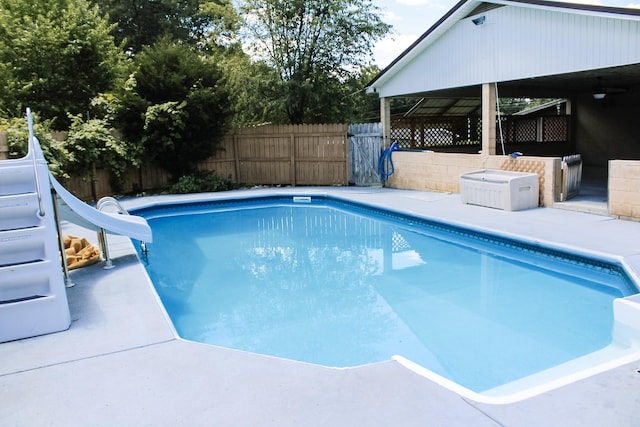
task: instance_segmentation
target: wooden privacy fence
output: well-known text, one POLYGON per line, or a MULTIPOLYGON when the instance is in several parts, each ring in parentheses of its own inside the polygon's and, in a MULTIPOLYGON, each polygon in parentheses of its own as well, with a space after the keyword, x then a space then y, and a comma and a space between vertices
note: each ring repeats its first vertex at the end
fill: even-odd
POLYGON ((348 185, 349 173, 349 164, 347 132, 347 124, 317 124, 315 125, 271 125, 240 129, 228 134, 222 142, 221 149, 216 154, 199 165, 199 169, 204 170, 215 171, 217 175, 230 178, 234 182, 248 184, 281 185, 348 185))
MULTIPOLYGON (((325 125, 271 125, 240 129, 231 132, 224 137, 218 151, 211 157, 202 161, 198 166, 199 170, 214 171, 218 176, 230 179, 234 183, 257 185, 348 185, 349 173, 349 164, 347 130, 347 124, 329 124, 325 125)), ((122 191, 126 193, 134 193, 168 187, 171 179, 163 170, 150 165, 144 165, 140 168, 127 171, 124 180, 122 191)), ((91 183, 73 176, 65 185, 70 191, 83 200, 92 200, 91 183)), ((109 183, 109 172, 105 169, 98 169, 95 185, 98 197, 115 194, 109 183)))
MULTIPOLYGON (((219 150, 211 157, 202 161, 197 167, 201 170, 214 171, 217 175, 229 179, 235 183, 255 185, 349 185, 349 143, 347 134, 348 124, 312 124, 310 125, 275 125, 259 126, 235 130, 224 137, 219 150)), ((123 178, 121 191, 125 193, 137 193, 165 188, 170 184, 171 179, 164 171, 151 165, 146 164, 141 167, 129 169, 123 178)), ((94 183, 74 176, 64 182, 65 186, 78 197, 84 200, 92 200, 94 191, 98 198, 116 193, 110 183, 110 171, 106 168, 97 167, 94 183)), ((0 131, 0 155, 7 157, 6 136, 0 131)))

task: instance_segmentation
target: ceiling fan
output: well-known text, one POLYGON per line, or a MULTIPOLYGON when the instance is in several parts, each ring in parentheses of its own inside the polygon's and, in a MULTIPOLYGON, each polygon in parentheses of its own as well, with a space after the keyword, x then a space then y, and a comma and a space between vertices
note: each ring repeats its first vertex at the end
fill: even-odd
POLYGON ((609 94, 614 94, 625 93, 627 90, 621 87, 608 87, 602 85, 602 77, 597 77, 597 84, 595 87, 592 95, 594 99, 599 100, 603 99, 609 94))

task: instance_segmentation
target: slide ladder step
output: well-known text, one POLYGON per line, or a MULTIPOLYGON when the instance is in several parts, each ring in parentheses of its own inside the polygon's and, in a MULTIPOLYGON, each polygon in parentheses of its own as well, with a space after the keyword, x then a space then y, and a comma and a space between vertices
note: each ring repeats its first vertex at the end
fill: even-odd
POLYGON ((38 261, 38 262, 0 267, 0 304, 5 304, 9 302, 23 301, 39 297, 48 296, 52 294, 50 282, 50 274, 53 266, 50 261, 38 261))
MULTIPOLYGON (((32 227, 34 228, 4 231, 0 232, 0 266, 13 265, 23 263, 29 263, 46 259, 48 250, 45 242, 48 236, 47 230, 43 227, 32 227)), ((59 259, 59 252, 51 253, 52 258, 59 259)))
POLYGON ((0 172, 0 196, 13 195, 36 192, 36 188, 34 168, 31 160, 9 160, 3 162, 0 172))
POLYGON ((0 196, 0 230, 9 230, 33 227, 40 225, 42 221, 42 217, 38 215, 39 210, 39 206, 37 194, 33 192, 14 195, 8 195, 0 196))

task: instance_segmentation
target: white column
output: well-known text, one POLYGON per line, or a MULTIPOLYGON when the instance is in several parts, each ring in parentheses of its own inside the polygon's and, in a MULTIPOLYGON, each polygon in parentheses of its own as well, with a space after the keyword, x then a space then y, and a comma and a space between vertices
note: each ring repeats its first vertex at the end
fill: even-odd
POLYGON ((496 153, 496 96, 495 83, 485 83, 482 87, 482 156, 495 155, 496 153))
POLYGON ((383 150, 391 145, 390 135, 391 125, 391 119, 390 98, 382 97, 380 100, 380 114, 382 126, 383 138, 383 150))

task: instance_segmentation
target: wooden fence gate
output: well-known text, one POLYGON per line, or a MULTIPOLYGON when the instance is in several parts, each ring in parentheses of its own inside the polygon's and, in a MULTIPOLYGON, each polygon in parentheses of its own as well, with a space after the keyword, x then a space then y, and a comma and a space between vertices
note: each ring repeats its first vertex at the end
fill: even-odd
POLYGON ((378 164, 382 149, 382 123, 366 123, 364 124, 353 124, 349 125, 348 130, 350 150, 350 182, 358 186, 375 186, 381 184, 381 179, 378 168, 378 164))

